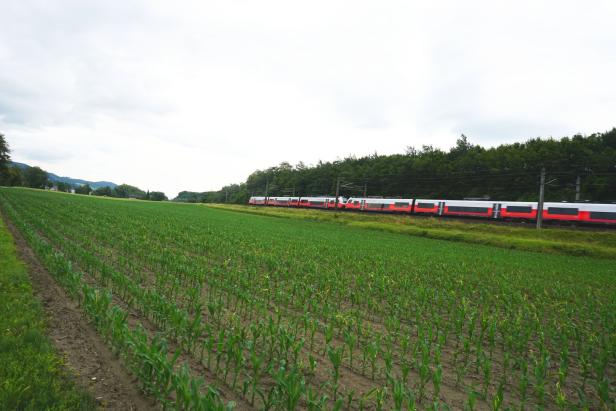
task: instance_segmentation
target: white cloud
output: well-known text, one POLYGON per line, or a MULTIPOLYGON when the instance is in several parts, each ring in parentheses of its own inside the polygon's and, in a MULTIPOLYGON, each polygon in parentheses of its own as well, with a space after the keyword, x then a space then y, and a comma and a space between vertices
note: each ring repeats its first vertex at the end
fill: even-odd
POLYGON ((488 146, 532 137, 601 131, 613 127, 616 108, 616 30, 612 22, 616 6, 611 0, 585 4, 569 1, 497 3, 488 1, 423 3, 350 1, 330 2, 259 1, 165 2, 140 1, 108 2, 57 1, 52 3, 24 0, 3 5, 3 23, 0 27, 0 127, 12 146, 14 160, 37 164, 55 173, 88 179, 125 182, 175 195, 180 189, 207 190, 243 180, 250 172, 285 161, 310 163, 356 154, 401 152, 407 145, 433 144, 447 149, 464 132, 471 140, 488 146))

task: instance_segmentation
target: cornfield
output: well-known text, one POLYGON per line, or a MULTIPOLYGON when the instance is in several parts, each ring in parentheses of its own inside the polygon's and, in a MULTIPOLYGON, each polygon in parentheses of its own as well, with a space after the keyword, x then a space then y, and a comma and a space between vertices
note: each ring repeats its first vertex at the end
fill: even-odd
POLYGON ((331 409, 470 409, 611 409, 616 407, 616 267, 613 260, 551 255, 450 242, 317 222, 241 214, 202 206, 103 199, 19 189, 0 189, 0 210, 17 227, 48 270, 79 304, 100 332, 140 382, 142 390, 158 400, 163 408, 204 410, 221 409, 312 410, 331 409))

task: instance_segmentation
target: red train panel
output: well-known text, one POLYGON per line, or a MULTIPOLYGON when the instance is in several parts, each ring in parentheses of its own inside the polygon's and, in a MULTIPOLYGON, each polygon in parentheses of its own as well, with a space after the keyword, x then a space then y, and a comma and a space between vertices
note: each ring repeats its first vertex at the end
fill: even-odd
POLYGON ((492 217, 493 213, 494 203, 486 201, 446 201, 444 203, 443 214, 446 215, 470 216, 485 217, 492 217))
MULTIPOLYGON (((347 201, 344 197, 339 197, 338 208, 342 209, 396 213, 407 213, 430 214, 435 215, 440 214, 458 216, 472 216, 490 218, 521 219, 535 220, 537 216, 537 202, 502 202, 459 200, 403 199, 351 198, 347 201)), ((616 225, 616 205, 606 204, 578 203, 545 203, 542 215, 545 220, 576 221, 603 224, 616 225)), ((327 208, 334 209, 336 202, 334 197, 267 197, 251 197, 249 201, 251 205, 266 205, 282 207, 327 208)))
POLYGON ((419 199, 415 201, 414 213, 419 213, 438 214, 439 208, 439 200, 421 200, 419 199))

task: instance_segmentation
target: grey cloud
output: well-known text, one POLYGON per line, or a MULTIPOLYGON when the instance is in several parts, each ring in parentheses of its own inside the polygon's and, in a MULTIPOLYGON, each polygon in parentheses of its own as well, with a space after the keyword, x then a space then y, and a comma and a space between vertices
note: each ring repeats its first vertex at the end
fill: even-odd
POLYGON ((51 163, 60 164, 65 161, 69 160, 73 157, 73 153, 67 152, 64 148, 60 148, 57 150, 50 150, 47 148, 40 149, 36 148, 26 148, 19 151, 19 157, 23 159, 26 162, 32 165, 43 164, 49 164, 51 163))
POLYGON ((614 2, 603 1, 589 5, 573 1, 520 2, 503 4, 485 0, 470 4, 455 1, 414 3, 393 0, 382 4, 369 1, 297 3, 283 0, 208 2, 93 1, 65 0, 50 2, 23 0, 3 3, 0 31, 0 125, 19 158, 56 164, 54 171, 91 179, 114 179, 152 187, 159 181, 165 191, 214 189, 224 183, 242 180, 256 168, 287 161, 312 163, 352 154, 401 152, 407 144, 432 144, 446 149, 463 133, 484 146, 529 138, 601 131, 614 126, 616 83, 611 79, 616 68, 614 2), (177 176, 165 175, 152 159, 168 164, 177 176))

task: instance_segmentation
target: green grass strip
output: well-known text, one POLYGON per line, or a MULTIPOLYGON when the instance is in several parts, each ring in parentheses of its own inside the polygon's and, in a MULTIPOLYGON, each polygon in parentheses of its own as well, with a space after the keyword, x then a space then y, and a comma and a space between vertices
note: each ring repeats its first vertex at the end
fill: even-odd
POLYGON ((34 296, 25 265, 17 257, 14 242, 2 218, 0 218, 0 410, 91 410, 96 408, 93 398, 82 389, 76 385, 66 371, 63 362, 45 333, 44 313, 41 306, 34 296))
POLYGON ((355 227, 436 239, 494 246, 504 248, 546 253, 616 259, 616 231, 595 231, 555 228, 549 228, 539 231, 532 228, 490 224, 485 222, 461 222, 436 218, 414 217, 395 215, 373 214, 363 214, 287 208, 272 208, 237 205, 206 205, 209 207, 237 212, 283 218, 299 219, 326 222, 355 227))

